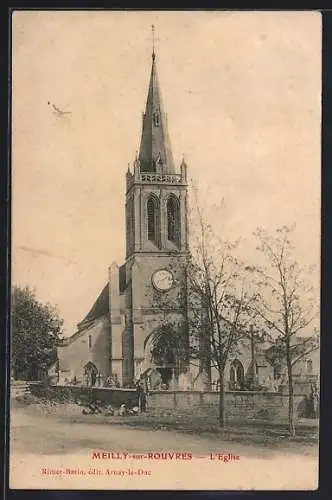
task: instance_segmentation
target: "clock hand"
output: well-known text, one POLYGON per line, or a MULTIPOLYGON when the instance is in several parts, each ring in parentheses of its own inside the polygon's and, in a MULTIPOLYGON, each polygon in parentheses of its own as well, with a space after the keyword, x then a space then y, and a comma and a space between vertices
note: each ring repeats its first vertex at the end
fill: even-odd
POLYGON ((167 276, 161 279, 162 282, 168 282, 169 283, 171 281, 169 277, 167 276))

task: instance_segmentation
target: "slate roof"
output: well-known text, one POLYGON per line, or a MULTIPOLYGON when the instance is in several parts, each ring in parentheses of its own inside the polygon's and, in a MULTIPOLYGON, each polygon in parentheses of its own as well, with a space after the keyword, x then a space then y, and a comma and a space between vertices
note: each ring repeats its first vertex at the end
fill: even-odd
POLYGON ((167 118, 164 109, 158 80, 155 54, 153 52, 152 57, 152 65, 148 93, 146 104, 145 112, 143 116, 143 123, 139 155, 141 173, 142 172, 175 173, 174 164, 168 131, 167 122, 167 118))
POLYGON ((103 316, 109 312, 109 284, 107 283, 103 289, 90 310, 83 320, 78 324, 78 328, 84 327, 86 323, 89 323, 103 316))
MULTIPOLYGON (((89 324, 95 320, 109 313, 109 306, 110 302, 109 291, 109 283, 107 283, 99 295, 92 307, 88 313, 84 318, 78 325, 78 329, 80 330, 84 328, 89 324)), ((119 267, 119 291, 121 295, 126 287, 126 271, 125 264, 119 267)))

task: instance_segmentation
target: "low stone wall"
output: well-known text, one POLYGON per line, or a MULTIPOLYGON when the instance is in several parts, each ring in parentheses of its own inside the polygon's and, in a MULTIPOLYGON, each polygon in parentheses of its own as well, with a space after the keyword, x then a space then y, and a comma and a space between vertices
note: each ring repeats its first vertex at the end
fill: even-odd
MULTIPOLYGON (((244 391, 225 392, 225 420, 242 421, 259 420, 276 421, 280 422, 288 420, 288 395, 283 393, 244 391)), ((35 385, 30 385, 30 392, 38 397, 47 396, 54 399, 66 397, 71 397, 75 400, 83 399, 91 401, 99 400, 110 404, 116 408, 125 403, 129 408, 139 404, 136 389, 123 389, 77 386, 53 386, 46 388, 43 384, 35 385)), ((148 395, 147 405, 150 410, 178 410, 191 411, 201 415, 211 415, 218 416, 219 396, 218 392, 184 391, 153 391, 148 395)), ((307 400, 305 394, 294 394, 294 408, 295 418, 307 417, 307 400)))
MULTIPOLYGON (((288 395, 272 392, 235 391, 225 393, 225 418, 231 420, 267 420, 286 421, 288 417, 288 395)), ((154 392, 149 395, 148 402, 149 409, 163 409, 167 410, 178 409, 186 410, 218 416, 219 396, 218 392, 178 391, 174 391, 154 392)), ((294 397, 294 406, 295 418, 305 417, 307 404, 305 395, 297 393, 294 397)))
POLYGON ((138 405, 138 400, 137 391, 134 389, 117 389, 100 387, 72 386, 56 386, 46 387, 42 384, 30 386, 30 390, 33 395, 40 397, 48 397, 56 399, 58 398, 62 399, 65 397, 72 397, 74 401, 79 400, 99 401, 106 402, 115 407, 120 407, 121 404, 126 404, 126 406, 131 407, 138 405))

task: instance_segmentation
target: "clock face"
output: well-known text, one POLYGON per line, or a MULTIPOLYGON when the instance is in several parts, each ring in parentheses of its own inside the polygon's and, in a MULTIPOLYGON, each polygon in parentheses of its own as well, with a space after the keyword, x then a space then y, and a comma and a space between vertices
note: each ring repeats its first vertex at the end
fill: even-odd
POLYGON ((152 277, 152 282, 154 286, 157 290, 164 291, 166 291, 170 290, 173 285, 174 279, 172 273, 167 270, 163 269, 155 272, 152 277))

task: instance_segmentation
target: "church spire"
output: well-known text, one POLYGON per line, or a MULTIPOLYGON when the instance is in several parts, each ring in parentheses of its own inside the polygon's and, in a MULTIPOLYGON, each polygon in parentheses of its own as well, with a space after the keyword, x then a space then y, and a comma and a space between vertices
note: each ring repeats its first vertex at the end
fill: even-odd
POLYGON ((174 165, 170 142, 168 134, 167 123, 167 117, 164 111, 157 74, 154 33, 154 26, 152 26, 152 65, 148 93, 146 104, 145 112, 143 116, 143 123, 140 147, 139 155, 140 167, 141 172, 175 173, 174 165))
POLYGON ((156 26, 152 25, 152 59, 154 62, 155 58, 155 40, 154 36, 155 32, 155 27, 156 26))

